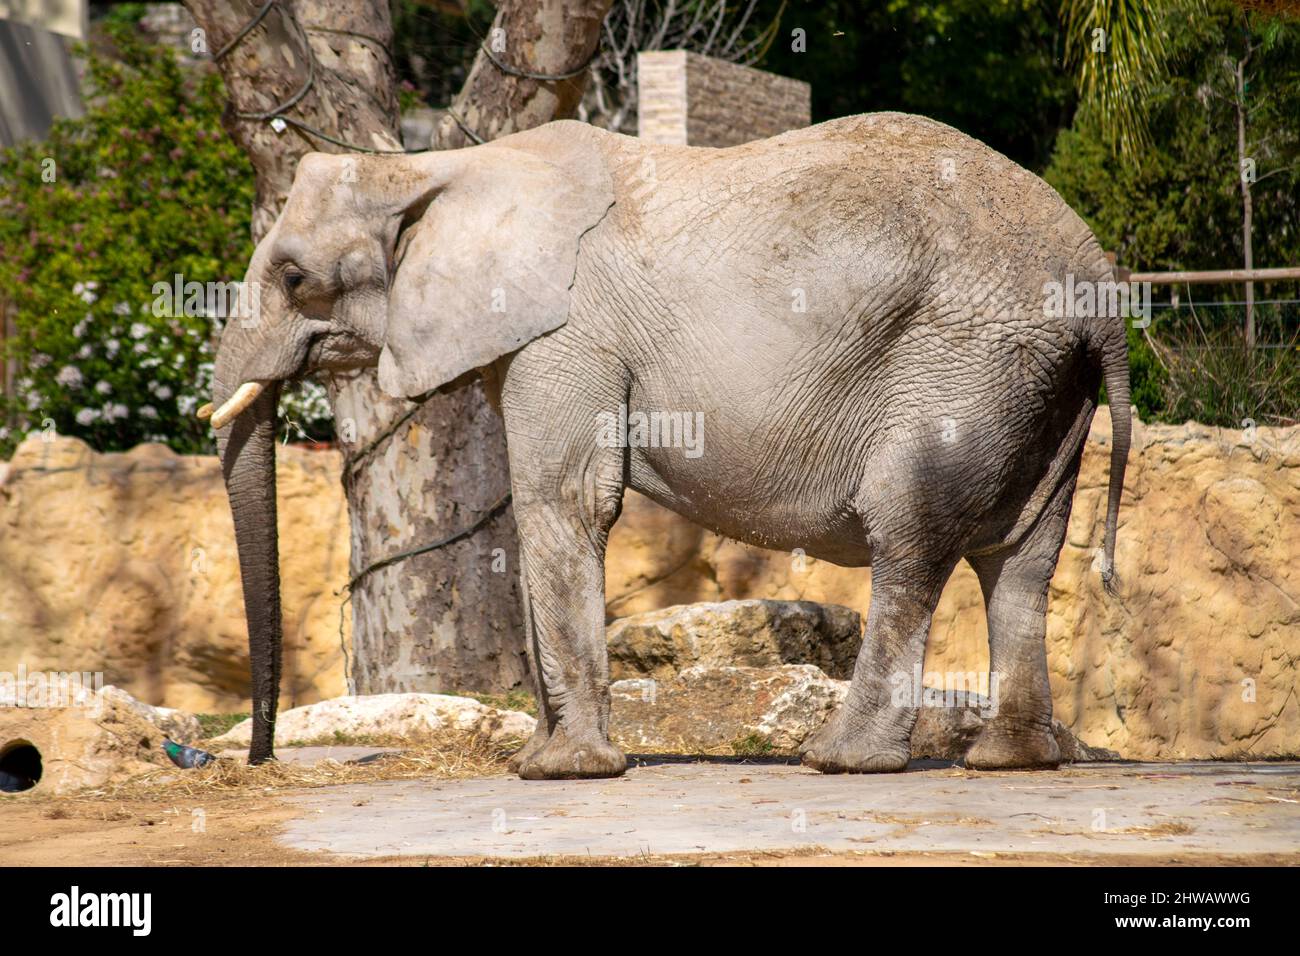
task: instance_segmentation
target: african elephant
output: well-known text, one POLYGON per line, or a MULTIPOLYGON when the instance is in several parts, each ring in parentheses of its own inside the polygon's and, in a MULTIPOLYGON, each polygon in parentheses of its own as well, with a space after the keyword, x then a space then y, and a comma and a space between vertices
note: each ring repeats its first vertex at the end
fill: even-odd
POLYGON ((407 155, 306 155, 282 214, 254 252, 247 277, 261 288, 258 320, 227 324, 216 356, 213 420, 237 534, 254 676, 253 763, 271 757, 279 668, 280 619, 273 444, 278 383, 307 372, 377 366, 380 386, 393 396, 418 397, 478 369, 506 426, 528 643, 540 689, 538 731, 514 759, 523 778, 602 777, 623 773, 626 758, 608 739, 610 673, 604 641, 603 565, 606 543, 627 486, 713 531, 757 545, 874 570, 865 635, 846 702, 802 748, 804 762, 825 772, 899 771, 907 764, 916 706, 891 702, 891 677, 919 665, 940 590, 960 558, 974 565, 984 592, 1001 705, 966 757, 977 768, 1056 766, 1044 638, 1048 587, 1064 537, 1084 442, 1104 379, 1114 422, 1101 574, 1109 589, 1130 425, 1126 335, 1121 315, 1089 317, 1044 306, 1051 283, 1110 283, 1113 271, 1093 235, 1047 184, 951 127, 916 116, 885 113, 843 118, 726 150, 655 145, 566 120, 467 149, 407 155), (704 426, 693 454, 661 426, 684 418, 704 426), (609 436, 611 420, 638 424, 609 436), (640 426, 658 411, 655 436, 640 426))

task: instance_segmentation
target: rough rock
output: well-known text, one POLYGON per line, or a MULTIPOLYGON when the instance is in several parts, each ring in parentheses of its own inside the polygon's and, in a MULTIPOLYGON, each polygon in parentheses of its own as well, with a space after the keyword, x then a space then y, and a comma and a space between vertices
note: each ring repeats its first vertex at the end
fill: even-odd
POLYGON ((748 738, 759 738, 775 749, 791 751, 817 727, 843 698, 847 683, 830 679, 814 665, 781 665, 774 667, 692 667, 669 679, 642 678, 621 680, 612 683, 611 740, 631 752, 730 753, 748 738))
MULTIPOLYGON (((616 681, 612 686, 611 738, 629 752, 665 752, 715 754, 795 753, 803 740, 821 725, 846 696, 849 682, 832 679, 813 665, 780 665, 772 667, 691 667, 670 679, 639 678, 616 681)), ((957 690, 946 695, 947 706, 922 706, 912 738, 912 757, 960 760, 984 724, 989 699, 957 690)), ((1082 743, 1058 720, 1053 729, 1066 761, 1115 759, 1117 755, 1082 743)))
POLYGON ((850 678, 861 641, 861 615, 847 608, 817 603, 753 599, 670 607, 617 620, 606 629, 613 679, 644 677, 667 679, 690 667, 761 667, 789 664, 813 664, 834 678, 850 678))
MULTIPOLYGON (((320 742, 340 742, 360 738, 399 738, 414 741, 450 731, 484 735, 494 741, 529 737, 535 728, 535 718, 521 712, 495 709, 470 698, 438 694, 404 693, 366 696, 345 696, 289 710, 277 715, 275 741, 277 746, 320 742)), ((247 748, 250 744, 252 722, 249 718, 208 743, 213 747, 247 748)))
MULTIPOLYGON (((1300 427, 1231 429, 1135 424, 1121 510, 1117 562, 1121 583, 1117 600, 1105 595, 1093 563, 1102 540, 1110 446, 1110 418, 1105 406, 1097 413, 1085 450, 1068 533, 1049 595, 1048 658, 1055 713, 1076 735, 1133 759, 1262 758, 1300 753, 1300 535, 1300 427)), ((843 568, 801 555, 766 551, 718 537, 630 491, 610 538, 606 570, 608 614, 619 618, 666 606, 756 597, 829 603, 866 611, 870 595, 870 570, 843 568)), ((932 625, 925 670, 944 673, 988 670, 987 632, 980 589, 973 571, 962 561, 945 589, 932 625)))
POLYGON ((42 774, 33 792, 63 794, 116 782, 149 770, 171 765, 162 750, 163 732, 143 716, 120 695, 91 693, 82 704, 53 707, 0 706, 0 764, 15 747, 30 745, 39 750, 42 774))
POLYGON ((197 716, 181 710, 150 705, 138 700, 120 688, 111 685, 103 688, 102 693, 119 704, 133 710, 150 723, 166 736, 179 743, 194 744, 203 737, 202 728, 197 716))

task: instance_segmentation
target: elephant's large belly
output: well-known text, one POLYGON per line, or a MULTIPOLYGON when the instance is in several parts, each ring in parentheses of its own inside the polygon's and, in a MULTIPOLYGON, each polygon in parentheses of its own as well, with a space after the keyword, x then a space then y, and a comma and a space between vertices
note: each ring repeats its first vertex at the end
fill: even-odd
POLYGON ((851 484, 843 475, 815 475, 797 492, 789 481, 775 481, 754 472, 754 456, 729 454, 726 445, 710 451, 706 440, 705 453, 695 460, 684 457, 682 449, 667 447, 629 447, 629 487, 712 532, 766 549, 790 552, 792 559, 807 556, 846 566, 869 566, 871 557, 861 520, 850 510, 851 484))

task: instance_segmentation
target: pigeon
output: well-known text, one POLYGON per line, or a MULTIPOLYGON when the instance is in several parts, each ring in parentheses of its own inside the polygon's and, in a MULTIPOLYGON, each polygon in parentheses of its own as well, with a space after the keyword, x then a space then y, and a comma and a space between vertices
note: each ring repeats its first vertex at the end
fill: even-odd
POLYGON ((192 769, 198 767, 203 767, 217 760, 217 757, 205 751, 177 743, 168 738, 164 738, 163 748, 169 758, 176 766, 186 769, 192 769))

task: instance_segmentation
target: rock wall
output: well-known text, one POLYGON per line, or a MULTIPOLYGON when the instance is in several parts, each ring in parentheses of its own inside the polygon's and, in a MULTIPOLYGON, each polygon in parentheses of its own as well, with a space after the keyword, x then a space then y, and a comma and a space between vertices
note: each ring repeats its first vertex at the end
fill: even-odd
MULTIPOLYGON (((248 706, 248 656, 233 526, 216 457, 176 455, 164 446, 149 443, 122 454, 97 454, 81 441, 52 435, 50 441, 29 437, 0 475, 0 671, 16 672, 22 662, 31 670, 103 672, 105 684, 115 684, 144 701, 197 712, 224 711, 248 706)), ((308 451, 291 446, 280 448, 278 474, 285 644, 283 700, 290 705, 342 694, 339 600, 334 593, 347 579, 349 527, 336 453, 308 451)))
MULTIPOLYGON (((1084 741, 1135 758, 1258 757, 1300 753, 1300 715, 1296 663, 1300 656, 1300 429, 1236 431, 1187 426, 1136 425, 1121 516, 1117 563, 1122 579, 1119 599, 1106 598, 1091 563, 1101 539, 1110 438, 1109 417, 1103 408, 1089 437, 1068 536, 1049 599, 1048 647, 1056 715, 1084 741)), ((246 708, 247 655, 233 534, 216 459, 178 456, 158 446, 142 446, 126 454, 97 455, 73 438, 25 441, 0 479, 0 669, 95 670, 144 701, 198 711, 246 708)), ((828 602, 866 611, 871 573, 750 547, 717 537, 631 493, 611 538, 607 575, 610 619, 675 604, 760 597, 828 602)), ((347 578, 348 525, 335 454, 286 447, 278 458, 286 642, 284 707, 345 694, 339 635, 339 589, 347 578)), ((987 635, 978 583, 963 563, 947 586, 932 631, 926 671, 967 671, 987 668, 987 635)))

